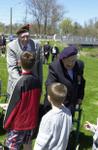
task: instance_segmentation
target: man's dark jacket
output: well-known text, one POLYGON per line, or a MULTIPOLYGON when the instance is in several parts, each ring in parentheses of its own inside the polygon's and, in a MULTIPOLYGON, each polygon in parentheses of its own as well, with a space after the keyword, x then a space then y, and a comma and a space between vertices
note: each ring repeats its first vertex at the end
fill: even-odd
MULTIPOLYGON (((85 81, 84 77, 83 76, 84 68, 84 64, 81 60, 77 60, 73 69, 73 81, 70 77, 66 69, 65 69, 61 60, 57 60, 59 61, 56 61, 50 64, 49 69, 48 78, 47 76, 46 85, 46 90, 47 90, 47 86, 51 84, 51 83, 58 82, 59 82, 67 86, 68 90, 67 99, 64 103, 66 106, 70 107, 71 105, 75 106, 78 102, 78 99, 83 99, 84 95, 85 81)), ((50 105, 47 99, 47 92, 46 93, 44 105, 46 110, 47 109, 48 110, 50 106, 50 105)))

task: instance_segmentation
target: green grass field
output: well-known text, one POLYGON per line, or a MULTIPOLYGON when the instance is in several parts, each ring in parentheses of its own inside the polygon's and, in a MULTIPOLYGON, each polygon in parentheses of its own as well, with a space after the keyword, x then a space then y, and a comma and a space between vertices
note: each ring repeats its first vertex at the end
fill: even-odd
MULTIPOLYGON (((91 150, 92 142, 92 133, 91 133, 88 131, 84 130, 83 126, 85 121, 87 120, 92 122, 95 123, 96 123, 96 119, 98 115, 98 79, 97 81, 98 73, 98 58, 96 57, 94 57, 82 55, 81 57, 80 55, 80 59, 84 61, 85 65, 85 70, 84 75, 86 80, 85 95, 82 106, 82 110, 83 109, 81 121, 80 134, 79 138, 80 150, 91 150)), ((2 93, 6 93, 7 81, 8 75, 6 65, 6 59, 4 57, 0 57, 0 80, 2 80, 2 93)), ((45 87, 44 85, 47 77, 48 69, 48 65, 43 65, 43 84, 43 92, 42 96, 41 101, 43 101, 45 92, 45 87)), ((2 134, 2 131, 0 131, 0 142, 3 142, 5 137, 5 134, 2 134)), ((2 98, 3 97, 0 97, 0 101, 2 98)))

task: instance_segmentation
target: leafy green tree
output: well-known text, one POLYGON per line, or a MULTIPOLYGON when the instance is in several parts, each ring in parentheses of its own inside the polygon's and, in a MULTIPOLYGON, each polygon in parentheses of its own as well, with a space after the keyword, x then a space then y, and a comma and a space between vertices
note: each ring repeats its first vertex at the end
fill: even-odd
POLYGON ((61 33, 64 35, 72 33, 73 29, 73 27, 72 20, 68 18, 67 18, 63 20, 60 24, 61 33))

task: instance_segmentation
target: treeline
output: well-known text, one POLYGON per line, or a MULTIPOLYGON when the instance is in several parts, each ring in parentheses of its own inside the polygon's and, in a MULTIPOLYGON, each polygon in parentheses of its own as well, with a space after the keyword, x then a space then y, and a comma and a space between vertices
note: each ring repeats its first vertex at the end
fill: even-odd
MULTIPOLYGON (((87 24, 86 22, 84 26, 82 26, 77 22, 75 22, 71 21, 68 17, 66 20, 66 18, 60 22, 58 26, 59 27, 52 28, 52 26, 50 25, 47 26, 47 30, 46 34, 48 35, 52 35, 56 34, 61 35, 74 35, 83 36, 94 37, 98 38, 98 23, 97 19, 96 21, 93 19, 91 19, 87 24)), ((46 35, 44 34, 43 25, 40 26, 41 29, 40 30, 43 32, 39 33, 39 30, 37 23, 31 23, 31 33, 33 34, 42 35, 46 35)), ((0 23, 0 33, 10 34, 10 30, 11 26, 10 25, 6 25, 2 23, 0 23)), ((17 30, 18 29, 24 24, 13 24, 12 27, 12 33, 15 34, 17 30)))
POLYGON ((98 19, 96 18, 91 19, 84 23, 84 26, 80 25, 80 23, 76 22, 75 22, 69 18, 65 17, 65 13, 67 17, 67 12, 62 5, 58 4, 58 1, 56 0, 28 0, 23 0, 25 1, 26 9, 27 10, 25 14, 24 15, 24 23, 20 24, 14 24, 6 25, 1 22, 0 25, 0 32, 3 33, 1 32, 8 34, 12 33, 15 34, 18 28, 24 24, 28 23, 27 20, 27 16, 30 15, 31 15, 33 19, 32 18, 30 25, 31 23, 31 32, 32 34, 41 35, 52 35, 56 34, 61 35, 72 35, 85 36, 94 37, 98 38, 98 19))

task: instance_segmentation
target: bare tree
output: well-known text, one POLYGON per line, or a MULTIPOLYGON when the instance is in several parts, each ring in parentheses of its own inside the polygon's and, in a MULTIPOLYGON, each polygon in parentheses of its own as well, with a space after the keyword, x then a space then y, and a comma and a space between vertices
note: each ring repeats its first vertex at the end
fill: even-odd
POLYGON ((28 0, 30 1, 26 0, 24 1, 26 1, 26 5, 28 8, 30 14, 32 14, 34 20, 36 20, 39 30, 39 35, 41 32, 41 26, 43 25, 44 34, 47 34, 47 28, 48 26, 56 24, 64 14, 63 7, 62 5, 62 7, 59 5, 58 5, 56 0, 28 0))
POLYGON ((63 16, 65 13, 65 12, 62 6, 60 5, 53 5, 52 10, 50 21, 51 31, 52 29, 52 34, 55 34, 56 33, 59 26, 58 27, 58 23, 62 20, 63 16))
POLYGON ((40 34, 40 29, 41 23, 42 13, 40 4, 40 0, 28 0, 30 1, 26 0, 25 0, 27 9, 28 9, 28 13, 32 15, 36 21, 38 26, 39 32, 40 34))

